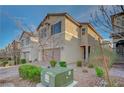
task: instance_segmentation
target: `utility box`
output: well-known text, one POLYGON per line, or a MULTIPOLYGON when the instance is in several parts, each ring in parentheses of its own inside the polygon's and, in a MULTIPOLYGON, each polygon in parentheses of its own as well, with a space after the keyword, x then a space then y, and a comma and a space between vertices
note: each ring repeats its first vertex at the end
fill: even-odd
POLYGON ((41 81, 44 86, 51 87, 62 87, 67 86, 73 82, 73 69, 61 67, 57 67, 53 68, 45 68, 42 72, 41 77, 41 81))

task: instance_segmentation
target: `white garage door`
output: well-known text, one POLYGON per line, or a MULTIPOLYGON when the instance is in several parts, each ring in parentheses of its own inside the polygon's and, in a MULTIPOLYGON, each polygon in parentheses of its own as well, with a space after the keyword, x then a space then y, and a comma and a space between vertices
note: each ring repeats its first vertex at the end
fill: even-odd
POLYGON ((44 50, 44 59, 47 63, 48 62, 52 59, 54 58, 55 60, 59 61, 60 59, 60 48, 57 48, 53 49, 48 49, 44 50))

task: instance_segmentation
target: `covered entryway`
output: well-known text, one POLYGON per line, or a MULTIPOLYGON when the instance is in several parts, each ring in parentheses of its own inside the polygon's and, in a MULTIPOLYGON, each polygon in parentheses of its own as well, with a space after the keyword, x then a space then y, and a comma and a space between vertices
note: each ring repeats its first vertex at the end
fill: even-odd
POLYGON ((90 56, 91 46, 80 46, 82 49, 82 59, 86 62, 88 62, 89 56, 90 56))
POLYGON ((116 45, 116 51, 119 56, 123 56, 124 58, 124 40, 121 40, 117 42, 116 45))
POLYGON ((49 62, 52 58, 53 59, 57 61, 60 61, 60 48, 56 48, 52 49, 46 49, 43 51, 42 52, 43 59, 45 62, 49 62))

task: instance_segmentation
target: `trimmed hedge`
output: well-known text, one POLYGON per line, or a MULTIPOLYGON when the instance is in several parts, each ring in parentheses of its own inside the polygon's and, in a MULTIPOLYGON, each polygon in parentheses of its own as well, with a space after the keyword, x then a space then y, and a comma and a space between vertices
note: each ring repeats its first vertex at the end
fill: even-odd
POLYGON ((60 61, 59 63, 60 67, 67 67, 67 63, 64 61, 60 61))
POLYGON ((40 82, 41 80, 40 81, 41 73, 42 69, 39 67, 37 67, 33 65, 25 64, 26 65, 21 65, 19 68, 19 72, 20 78, 21 76, 24 80, 25 79, 35 82, 40 82))
POLYGON ((57 61, 55 60, 51 60, 50 63, 51 67, 55 67, 57 63, 57 61))

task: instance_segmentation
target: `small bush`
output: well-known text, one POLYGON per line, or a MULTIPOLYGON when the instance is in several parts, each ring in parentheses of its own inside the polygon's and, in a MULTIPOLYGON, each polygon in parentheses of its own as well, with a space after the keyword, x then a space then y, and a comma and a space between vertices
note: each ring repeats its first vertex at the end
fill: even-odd
POLYGON ((60 67, 67 67, 67 63, 64 61, 60 61, 59 63, 60 67))
POLYGON ((4 63, 3 61, 3 66, 5 66, 9 63, 6 61, 4 63))
POLYGON ((95 66, 92 64, 88 64, 88 68, 93 68, 95 66))
POLYGON ((51 67, 55 67, 57 63, 57 61, 53 60, 51 60, 50 63, 51 67))
POLYGON ((24 64, 26 65, 21 65, 19 68, 19 72, 20 78, 21 76, 24 80, 25 79, 35 82, 40 82, 41 73, 41 69, 42 68, 38 67, 32 65, 24 64))
POLYGON ((21 59, 21 64, 23 64, 27 63, 26 60, 27 59, 21 59))
POLYGON ((11 60, 11 58, 8 58, 8 60, 11 60))
POLYGON ((77 61, 77 67, 82 67, 82 61, 77 61))
POLYGON ((98 77, 103 77, 104 73, 103 69, 99 67, 97 67, 95 68, 96 74, 98 77))

